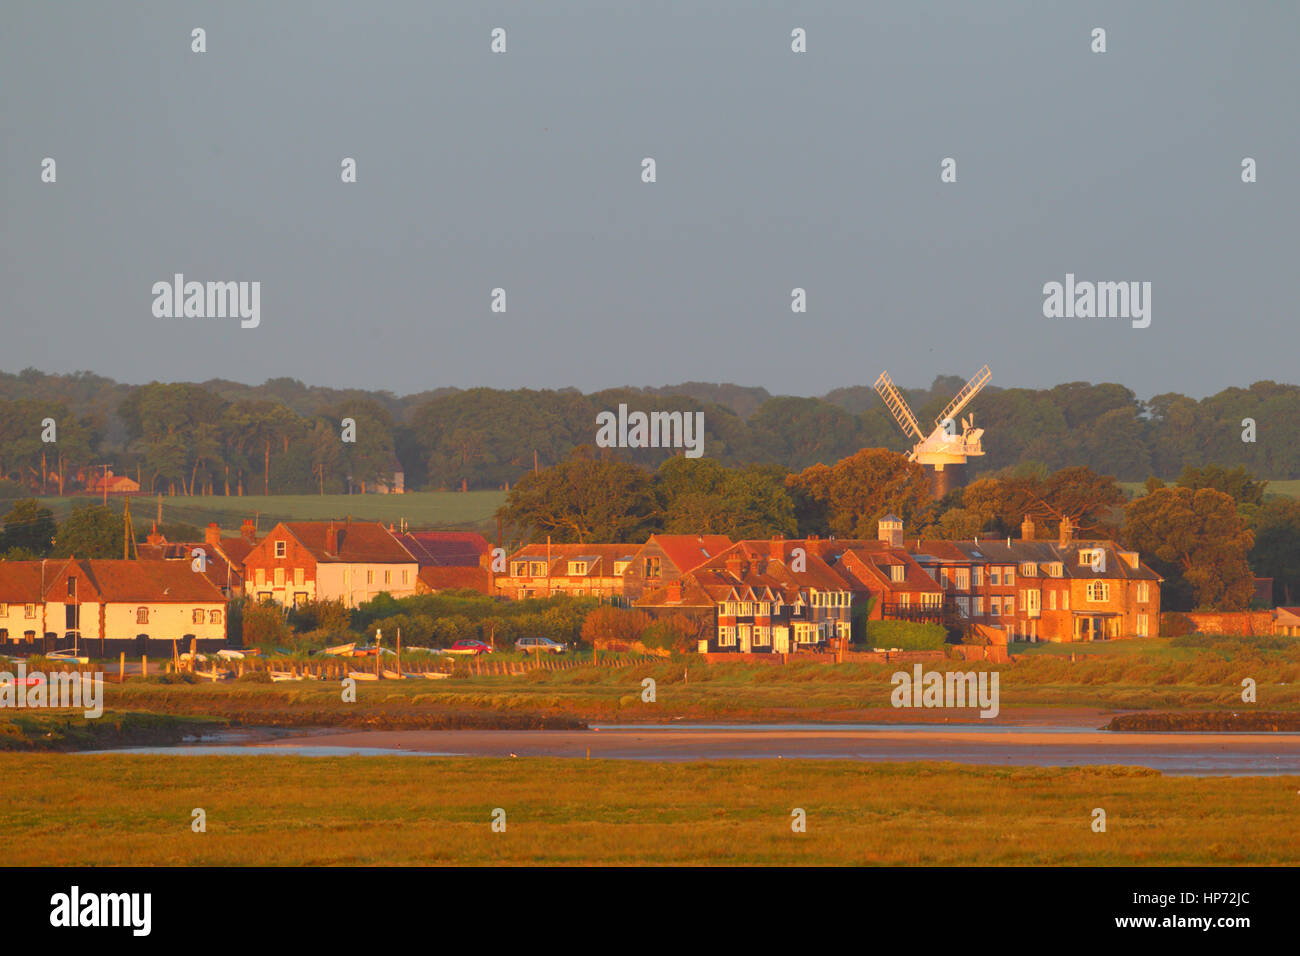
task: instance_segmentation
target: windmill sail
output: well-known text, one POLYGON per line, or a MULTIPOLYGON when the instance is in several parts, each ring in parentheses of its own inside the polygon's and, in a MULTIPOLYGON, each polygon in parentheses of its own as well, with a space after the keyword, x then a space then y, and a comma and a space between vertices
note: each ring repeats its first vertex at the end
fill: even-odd
POLYGON ((950 403, 935 420, 936 426, 942 427, 947 420, 952 419, 975 397, 992 376, 989 368, 986 364, 958 393, 950 403))
POLYGON ((875 383, 874 388, 882 398, 905 434, 921 439, 925 437, 919 426, 918 421, 886 372, 882 372, 875 383))

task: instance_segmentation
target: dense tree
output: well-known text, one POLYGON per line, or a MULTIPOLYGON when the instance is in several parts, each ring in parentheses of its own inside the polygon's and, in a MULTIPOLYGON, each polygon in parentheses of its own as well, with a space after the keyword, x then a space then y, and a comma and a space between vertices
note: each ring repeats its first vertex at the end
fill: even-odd
POLYGON ((711 459, 672 458, 664 462, 656 472, 654 488, 662 520, 658 528, 669 533, 696 534, 724 534, 734 539, 794 536, 797 530, 793 503, 784 486, 784 474, 780 468, 753 465, 729 470, 711 459))
POLYGON ((787 478, 787 485, 796 501, 800 534, 829 533, 848 538, 875 538, 880 517, 892 512, 912 526, 928 523, 933 506, 930 500, 928 478, 922 466, 895 452, 869 447, 846 457, 831 466, 817 464, 787 478))
POLYGON ((1246 559, 1255 539, 1237 511, 1236 503, 1229 495, 1211 488, 1159 488, 1127 504, 1125 526, 1127 544, 1140 550, 1167 579, 1163 593, 1172 610, 1185 610, 1192 606, 1232 610, 1246 608, 1253 593, 1253 576, 1246 559))
POLYGON ((1250 553, 1251 566, 1257 575, 1274 578, 1274 596, 1288 606, 1300 599, 1300 500, 1276 498, 1264 503, 1257 516, 1255 526, 1255 543, 1250 553))
POLYGON ((1198 490, 1202 488, 1211 488, 1223 492, 1233 498, 1238 504, 1261 505, 1268 482, 1254 480, 1252 475, 1241 465, 1228 469, 1216 464, 1209 464, 1202 467, 1186 466, 1176 482, 1178 486, 1198 490))
POLYGON ((67 519, 58 528, 52 553, 58 557, 97 558, 122 558, 125 536, 125 526, 123 518, 102 505, 88 505, 80 508, 74 508, 67 519))
POLYGON ((51 552, 57 529, 52 510, 42 506, 34 499, 24 499, 16 503, 3 517, 4 530, 0 537, 0 554, 7 554, 19 548, 26 556, 43 557, 51 552))
POLYGON ((596 456, 591 448, 578 448, 568 460, 539 472, 526 474, 511 490, 498 514, 515 535, 527 541, 544 540, 548 535, 556 542, 610 542, 643 541, 654 526, 657 515, 650 474, 638 466, 596 456))

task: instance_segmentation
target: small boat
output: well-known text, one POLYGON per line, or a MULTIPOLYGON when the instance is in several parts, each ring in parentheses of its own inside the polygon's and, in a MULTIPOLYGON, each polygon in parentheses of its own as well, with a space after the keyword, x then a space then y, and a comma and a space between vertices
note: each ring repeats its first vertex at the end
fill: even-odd
POLYGON ((216 652, 216 656, 221 659, 229 661, 234 660, 241 660, 245 658, 245 653, 239 650, 227 649, 221 649, 216 652))
POLYGON ((86 656, 78 656, 75 652, 61 651, 47 652, 44 656, 47 660, 71 663, 88 664, 90 659, 86 656))
POLYGON ((433 680, 450 678, 452 674, 441 672, 434 672, 425 672, 422 676, 427 679, 433 680))
POLYGON ((356 648, 356 642, 343 644, 327 647, 320 653, 331 656, 351 656, 351 652, 356 648))
POLYGON ((227 676, 226 672, 214 670, 208 671, 201 671, 196 669, 192 672, 198 677, 215 682, 216 681, 225 679, 227 676))
POLYGON ((271 670, 269 672, 272 682, 295 681, 300 681, 304 679, 302 675, 297 675, 289 671, 279 671, 271 670))
POLYGON ((379 675, 372 672, 349 671, 348 676, 355 680, 375 681, 380 679, 379 675))

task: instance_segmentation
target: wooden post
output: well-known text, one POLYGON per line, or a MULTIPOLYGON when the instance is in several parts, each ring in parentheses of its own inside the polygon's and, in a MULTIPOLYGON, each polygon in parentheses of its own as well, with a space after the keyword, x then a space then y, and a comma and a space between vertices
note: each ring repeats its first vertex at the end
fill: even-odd
POLYGON ((125 653, 124 651, 120 653, 119 664, 119 683, 124 683, 125 679, 125 653))
POLYGON ((141 662, 141 671, 142 677, 148 677, 147 655, 142 655, 141 662))

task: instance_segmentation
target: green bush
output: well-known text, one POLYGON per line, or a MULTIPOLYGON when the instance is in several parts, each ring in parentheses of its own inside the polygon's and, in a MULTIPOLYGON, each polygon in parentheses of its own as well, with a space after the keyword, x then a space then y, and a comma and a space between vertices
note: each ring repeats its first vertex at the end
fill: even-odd
POLYGON ((946 631, 942 625, 931 623, 918 623, 903 621, 882 620, 864 622, 865 642, 868 648, 898 648, 904 650, 943 650, 946 639, 946 631))
POLYGON ((274 602, 266 601, 259 603, 246 602, 242 610, 242 636, 243 646, 283 646, 288 642, 291 632, 282 608, 274 602))

